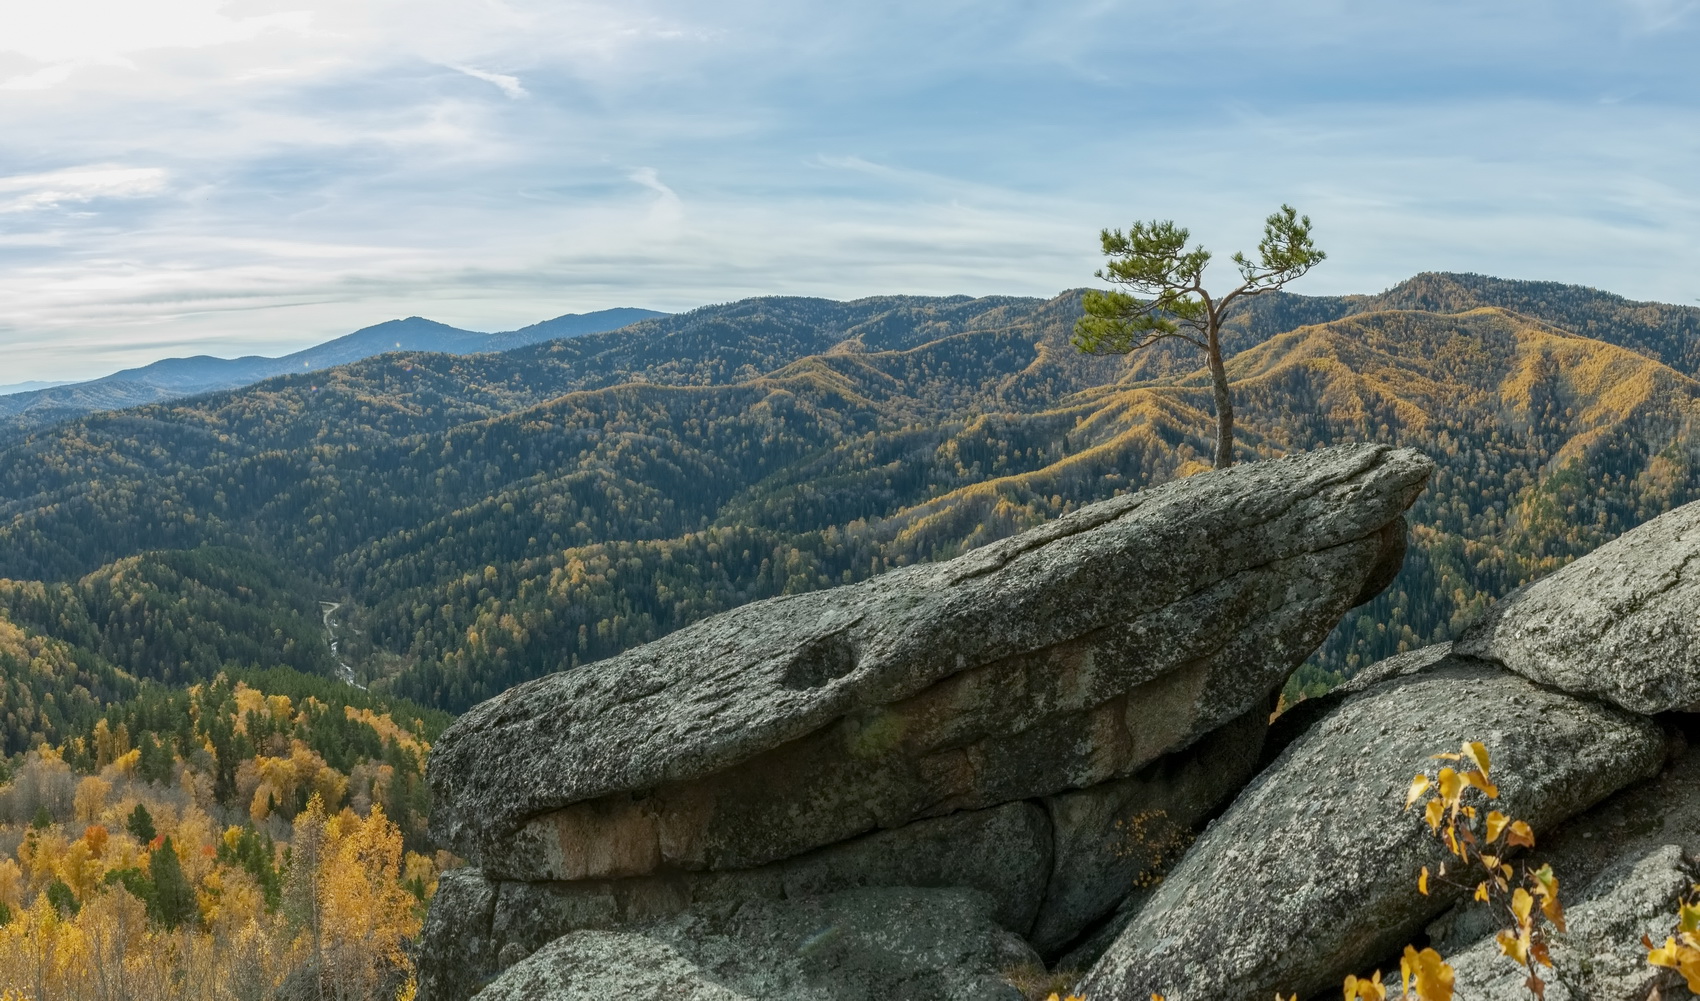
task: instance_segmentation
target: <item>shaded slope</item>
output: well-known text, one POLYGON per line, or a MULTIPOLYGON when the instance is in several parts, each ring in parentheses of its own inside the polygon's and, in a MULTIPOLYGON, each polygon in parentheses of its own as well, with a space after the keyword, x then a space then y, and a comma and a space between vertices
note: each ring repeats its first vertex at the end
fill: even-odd
MULTIPOLYGON (((603 657, 747 600, 861 579, 895 565, 952 555, 1091 501, 1201 469, 1210 422, 1207 381, 1176 356, 1161 379, 1129 359, 1082 358, 1067 345, 1079 299, 753 300, 492 356, 394 355, 175 404, 83 419, 0 451, 0 574, 67 581, 141 550, 217 544, 250 547, 351 602, 367 674, 413 699, 456 710, 534 675, 603 657)), ((1413 512, 1413 555, 1395 587, 1339 630, 1309 668, 1309 681, 1448 634, 1493 596, 1700 492, 1695 382, 1646 356, 1496 308, 1453 313, 1362 309, 1364 301, 1268 297, 1237 334, 1254 343, 1231 360, 1248 458, 1367 438, 1425 449, 1442 467, 1413 512), (1297 314, 1331 318, 1284 334, 1270 328, 1297 314)))
POLYGON ((570 314, 507 333, 487 334, 461 329, 419 317, 387 321, 281 357, 246 356, 234 359, 199 356, 163 360, 96 379, 0 396, 0 428, 16 432, 49 425, 91 412, 122 409, 212 391, 237 388, 286 373, 312 372, 395 351, 468 354, 506 350, 543 341, 611 330, 645 319, 667 315, 652 310, 620 308, 585 314, 570 314))

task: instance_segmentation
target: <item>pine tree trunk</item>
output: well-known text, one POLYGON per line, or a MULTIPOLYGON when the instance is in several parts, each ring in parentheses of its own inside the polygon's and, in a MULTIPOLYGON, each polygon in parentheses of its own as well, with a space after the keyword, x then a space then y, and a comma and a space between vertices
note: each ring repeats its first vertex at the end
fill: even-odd
POLYGON ((1225 367, 1221 354, 1217 325, 1213 324, 1208 336, 1208 361, 1213 383, 1216 418, 1216 435, 1214 468, 1221 469, 1230 467, 1233 463, 1233 436, 1234 414, 1225 367))

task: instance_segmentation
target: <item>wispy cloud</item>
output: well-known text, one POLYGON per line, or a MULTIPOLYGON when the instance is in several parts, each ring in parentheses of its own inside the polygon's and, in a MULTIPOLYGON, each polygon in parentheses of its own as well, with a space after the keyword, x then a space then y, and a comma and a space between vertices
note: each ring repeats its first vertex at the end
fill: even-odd
POLYGON ((1262 7, 1208 0, 1183 8, 1148 0, 942 0, 929 4, 805 0, 175 0, 62 0, 0 5, 0 135, 28 138, 0 146, 0 340, 10 379, 88 375, 185 349, 230 354, 288 350, 383 318, 420 313, 479 330, 517 326, 564 312, 624 304, 676 308, 763 292, 852 296, 891 291, 1047 294, 1090 281, 1098 227, 1172 216, 1222 252, 1250 246, 1262 216, 1285 200, 1312 214, 1331 259, 1300 290, 1370 291, 1429 267, 1585 282, 1645 298, 1692 301, 1700 268, 1700 75, 1696 0, 1515 0, 1387 6, 1328 0, 1262 7))
POLYGON ((517 77, 513 76, 490 72, 462 65, 454 65, 450 67, 470 77, 496 85, 510 99, 528 98, 529 94, 517 77))
POLYGON ((87 166, 33 174, 0 177, 0 212, 11 213, 85 204, 107 198, 125 199, 140 198, 158 194, 166 188, 167 172, 157 167, 87 166))

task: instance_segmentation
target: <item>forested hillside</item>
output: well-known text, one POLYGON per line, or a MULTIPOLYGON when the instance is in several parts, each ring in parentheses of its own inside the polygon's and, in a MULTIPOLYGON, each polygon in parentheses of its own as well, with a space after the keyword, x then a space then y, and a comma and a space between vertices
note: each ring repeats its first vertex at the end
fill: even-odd
MULTIPOLYGON (((55 996, 104 986, 188 999, 245 977, 309 997, 329 983, 406 996, 409 939, 443 865, 425 837, 424 757, 451 714, 531 677, 596 660, 740 603, 862 579, 899 565, 947 557, 1100 499, 1206 468, 1210 388, 1194 357, 1171 349, 1129 358, 1083 358, 1067 343, 1080 297, 1050 299, 757 299, 495 355, 395 354, 189 400, 94 415, 0 442, 0 955, 0 974, 55 996)), ((1244 459, 1369 438, 1424 449, 1440 468, 1411 513, 1411 554, 1392 588, 1342 624, 1289 685, 1289 696, 1317 692, 1379 657, 1451 636, 1497 596, 1700 494, 1700 408, 1694 308, 1629 303, 1588 289, 1426 274, 1375 297, 1268 296, 1234 319, 1229 339, 1244 459)))
MULTIPOLYGON (((175 682, 209 677, 221 663, 329 672, 317 601, 348 601, 341 653, 373 688, 454 712, 528 677, 600 658, 743 601, 864 578, 891 566, 947 556, 1092 501, 1201 468, 1209 396, 1195 359, 1177 351, 1130 358, 1082 358, 1067 344, 1079 297, 1052 299, 751 300, 490 356, 398 354, 173 404, 93 416, 12 441, 0 454, 0 597, 34 642, 58 641, 99 656, 78 677, 108 687, 99 670, 175 682)), ((1365 438, 1415 445, 1435 455, 1443 469, 1414 513, 1413 556, 1395 588, 1333 637, 1302 679, 1311 687, 1402 647, 1443 638, 1492 598, 1697 493, 1693 308, 1636 304, 1585 289, 1427 274, 1375 297, 1268 296, 1238 318, 1230 341, 1247 457, 1365 438)))

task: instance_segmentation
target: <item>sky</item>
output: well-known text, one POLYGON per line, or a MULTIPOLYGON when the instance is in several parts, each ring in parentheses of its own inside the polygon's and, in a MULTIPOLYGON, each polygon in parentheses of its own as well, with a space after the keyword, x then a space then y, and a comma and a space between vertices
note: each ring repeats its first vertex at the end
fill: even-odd
POLYGON ((1635 298, 1694 304, 1700 286, 1700 0, 1188 2, 695 0, 0 0, 0 383, 91 377, 170 355, 282 354, 385 319, 418 314, 474 330, 507 330, 559 314, 617 306, 678 310, 756 295, 1049 294, 1093 283, 1099 228, 1173 218, 1219 256, 1255 247, 1263 217, 1285 202, 1310 215, 1329 260, 1292 290, 1325 294, 1379 291, 1425 269, 1588 284, 1635 298))

